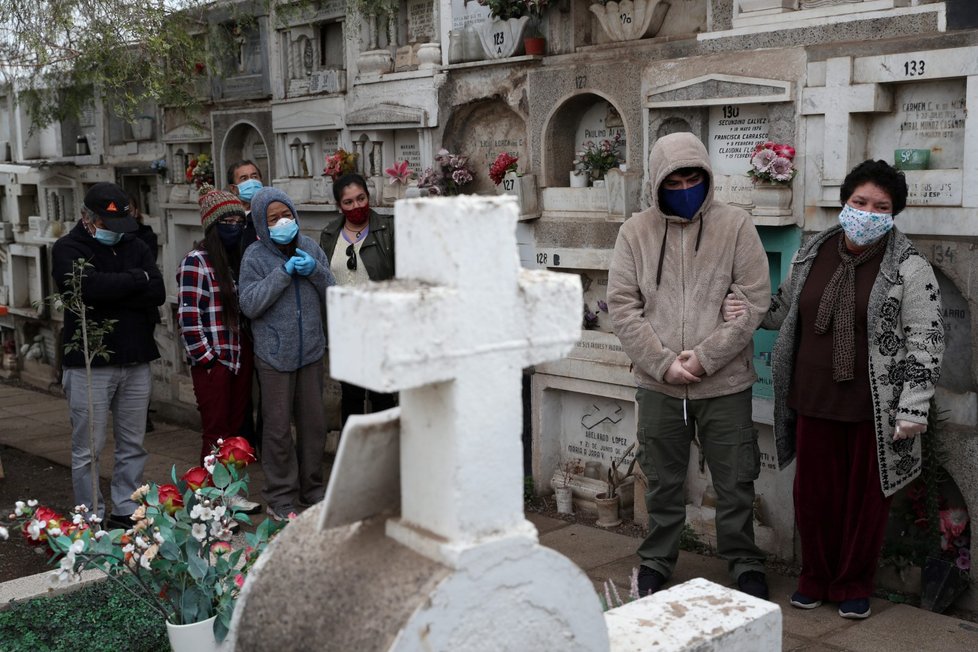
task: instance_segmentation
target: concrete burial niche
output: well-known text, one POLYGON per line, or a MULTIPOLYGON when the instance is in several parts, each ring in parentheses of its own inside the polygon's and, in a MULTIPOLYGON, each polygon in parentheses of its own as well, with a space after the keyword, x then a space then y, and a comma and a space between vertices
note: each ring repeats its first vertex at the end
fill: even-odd
MULTIPOLYGON (((543 185, 549 187, 566 187, 570 186, 569 175, 574 169, 574 160, 576 153, 582 150, 587 140, 599 145, 603 139, 613 139, 617 133, 621 139, 619 149, 621 160, 628 164, 633 164, 629 157, 631 153, 628 147, 628 126, 623 118, 622 108, 613 99, 598 91, 591 91, 572 95, 561 99, 547 116, 544 123, 542 157, 543 185)), ((587 77, 582 77, 580 83, 585 85, 587 77)))
POLYGON ((275 150, 269 147, 269 143, 273 143, 270 111, 257 113, 245 116, 235 114, 238 118, 226 114, 222 115, 214 114, 214 141, 219 144, 220 157, 215 162, 215 180, 219 188, 227 186, 226 174, 228 165, 240 160, 252 160, 261 172, 263 180, 268 184, 272 178, 275 167, 275 150))
POLYGON ((469 157, 470 166, 476 171, 475 181, 465 188, 467 193, 496 193, 496 187, 488 176, 489 168, 500 152, 511 152, 519 157, 518 167, 521 172, 529 171, 531 164, 526 134, 526 124, 523 118, 501 100, 487 100, 474 102, 457 108, 446 123, 443 146, 453 153, 469 157))

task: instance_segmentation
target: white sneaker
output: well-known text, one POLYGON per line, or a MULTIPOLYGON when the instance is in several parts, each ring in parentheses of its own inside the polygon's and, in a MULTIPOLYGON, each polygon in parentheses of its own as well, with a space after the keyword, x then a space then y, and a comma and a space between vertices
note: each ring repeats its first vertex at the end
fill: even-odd
POLYGON ((250 501, 242 496, 236 495, 228 498, 228 506, 237 509, 237 511, 247 514, 255 514, 259 513, 261 509, 261 505, 258 503, 250 501))

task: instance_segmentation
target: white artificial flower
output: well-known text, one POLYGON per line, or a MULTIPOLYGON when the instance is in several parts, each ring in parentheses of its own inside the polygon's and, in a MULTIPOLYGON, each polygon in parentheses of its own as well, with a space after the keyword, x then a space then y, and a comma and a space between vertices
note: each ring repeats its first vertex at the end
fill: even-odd
POLYGON ((69 548, 69 554, 77 554, 83 552, 85 549, 85 539, 78 539, 73 541, 69 548))
POLYGON ((134 545, 130 543, 123 546, 122 550, 124 554, 129 554, 134 552, 135 551, 135 547, 134 545))
POLYGON ((107 532, 103 530, 98 530, 96 531, 95 531, 93 537, 97 540, 99 540, 107 534, 107 532))
POLYGON ((191 533, 193 537, 197 540, 202 542, 206 538, 207 534, 207 526, 202 523, 196 523, 192 525, 191 533))
POLYGON ((164 543, 165 540, 158 530, 153 533, 154 539, 156 543, 160 544, 164 543))
POLYGON ((53 528, 48 529, 48 535, 54 537, 60 536, 62 534, 62 530, 61 529, 57 527, 53 527, 53 528))
POLYGON ((42 532, 46 526, 46 521, 32 520, 28 526, 28 534, 32 540, 39 540, 40 536, 42 532))
POLYGON ((22 516, 24 513, 26 505, 23 501, 15 501, 15 507, 14 514, 17 516, 22 516))
POLYGON ((2 526, 0 526, 0 540, 6 540, 9 538, 9 534, 8 529, 2 526))
POLYGON ((38 501, 34 499, 29 499, 26 504, 30 507, 35 507, 38 505, 38 501))
POLYGON ((140 557, 139 563, 141 567, 147 570, 151 570, 150 561, 151 561, 145 554, 140 557))
POLYGON ((220 521, 224 516, 226 512, 226 507, 222 505, 218 505, 212 509, 212 518, 216 521, 220 521))
POLYGON ((85 519, 83 515, 79 513, 75 513, 73 517, 72 518, 72 523, 75 525, 79 525, 83 523, 85 519))
POLYGON ((204 467, 208 473, 213 474, 214 469, 216 465, 216 456, 212 454, 204 457, 204 467))

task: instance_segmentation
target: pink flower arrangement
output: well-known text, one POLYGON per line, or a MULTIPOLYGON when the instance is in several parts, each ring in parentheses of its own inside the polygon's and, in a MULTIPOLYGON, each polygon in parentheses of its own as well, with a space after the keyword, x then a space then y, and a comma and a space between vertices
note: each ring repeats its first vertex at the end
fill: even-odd
POLYGON ((508 172, 517 172, 517 165, 519 158, 515 155, 508 152, 500 152, 490 167, 489 176, 496 186, 501 184, 504 177, 508 172))
POLYGON ((335 180, 344 175, 352 173, 356 171, 356 163, 358 156, 355 152, 349 152, 342 148, 332 154, 325 157, 325 161, 326 165, 323 171, 324 176, 328 176, 335 180))
POLYGON ((797 172, 793 162, 796 153, 794 148, 786 144, 781 144, 770 141, 758 143, 751 157, 751 167, 747 172, 754 182, 763 182, 784 185, 789 184, 797 172))
POLYGON ((418 184, 419 188, 427 189, 430 195, 445 196, 452 196, 462 194, 462 188, 474 180, 474 174, 468 163, 468 157, 454 154, 445 149, 440 149, 435 159, 435 165, 426 169, 420 178, 418 184))
POLYGON ((404 160, 399 163, 395 162, 395 164, 384 171, 387 176, 391 185, 401 184, 406 186, 414 176, 414 172, 409 169, 408 160, 404 160))

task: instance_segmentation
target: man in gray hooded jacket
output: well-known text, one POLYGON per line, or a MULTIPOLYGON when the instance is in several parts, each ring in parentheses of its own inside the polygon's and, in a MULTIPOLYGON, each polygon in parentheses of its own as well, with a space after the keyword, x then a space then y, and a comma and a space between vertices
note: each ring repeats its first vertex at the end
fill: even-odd
POLYGON ((716 523, 718 555, 728 560, 730 573, 742 591, 766 599, 768 591, 764 574, 764 555, 754 544, 753 523, 754 482, 759 472, 759 451, 752 416, 751 387, 756 378, 752 365, 752 335, 770 304, 770 282, 766 255, 750 216, 745 211, 714 201, 712 173, 706 148, 692 133, 676 133, 660 138, 651 149, 649 170, 653 206, 630 217, 620 229, 609 273, 608 304, 615 331, 632 362, 637 389, 639 462, 650 483, 646 500, 652 530, 637 552, 642 559, 638 590, 643 595, 659 590, 672 573, 678 558, 679 539, 685 520, 684 488, 692 439, 697 435, 708 465, 717 497, 716 523), (720 306, 729 290, 746 303, 751 319, 724 323, 720 306))
POLYGON ((322 400, 325 341, 322 318, 326 289, 335 283, 326 255, 315 241, 299 232, 297 212, 291 198, 276 188, 262 188, 251 198, 252 215, 258 240, 248 247, 242 260, 239 287, 239 301, 242 312, 251 319, 255 351, 255 364, 262 388, 263 446, 261 461, 266 480, 263 494, 270 516, 281 521, 300 504, 310 505, 322 499, 325 490, 322 470, 326 431, 322 400), (291 423, 293 416, 296 424, 296 443, 291 442, 291 423))

